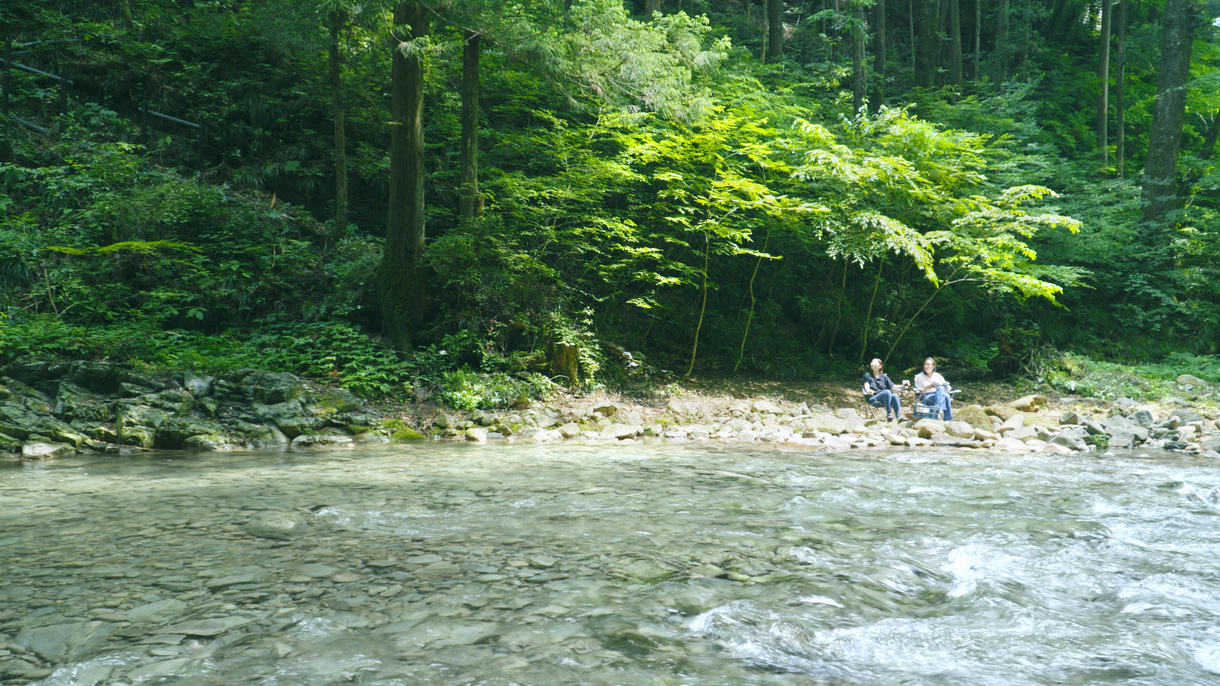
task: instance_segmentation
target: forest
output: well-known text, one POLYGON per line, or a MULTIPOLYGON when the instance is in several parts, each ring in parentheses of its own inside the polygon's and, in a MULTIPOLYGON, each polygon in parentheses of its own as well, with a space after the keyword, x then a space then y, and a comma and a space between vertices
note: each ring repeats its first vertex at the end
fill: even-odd
POLYGON ((367 398, 404 398, 431 389, 455 407, 500 407, 560 386, 592 388, 713 374, 779 379, 855 378, 873 356, 895 369, 915 368, 928 354, 944 360, 957 378, 1066 378, 1084 364, 1162 365, 1220 382, 1220 2, 1185 0, 416 0, 359 3, 348 0, 14 0, 0 6, 4 59, 0 147, 0 358, 40 355, 206 370, 257 367, 332 380, 367 398))

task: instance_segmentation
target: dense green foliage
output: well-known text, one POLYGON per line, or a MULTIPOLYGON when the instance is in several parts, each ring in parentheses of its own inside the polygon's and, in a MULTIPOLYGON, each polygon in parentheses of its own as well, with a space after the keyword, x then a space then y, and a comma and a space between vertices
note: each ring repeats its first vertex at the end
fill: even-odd
POLYGON ((760 64, 763 7, 743 0, 667 0, 653 22, 619 0, 491 2, 436 2, 431 34, 404 47, 425 65, 426 267, 431 290, 419 294, 428 315, 407 355, 387 348, 372 288, 384 241, 390 168, 387 117, 393 28, 389 9, 342 2, 125 0, 114 4, 6 2, 0 21, 19 45, 16 60, 74 79, 68 114, 57 115, 57 85, 45 78, 13 72, 10 115, 0 120, 0 355, 44 353, 203 368, 265 367, 329 377, 367 396, 433 392, 459 408, 502 406, 550 392, 550 384, 619 381, 629 371, 618 345, 645 363, 629 373, 736 371, 792 378, 834 372, 876 355, 902 369, 929 355, 950 358, 961 373, 1038 371, 1057 358, 1062 376, 1082 362, 1046 351, 1068 351, 1121 361, 1191 360, 1190 368, 1206 369, 1220 349, 1220 179, 1214 156, 1220 112, 1220 41, 1209 19, 1196 32, 1180 168, 1183 203, 1167 217, 1148 222, 1141 216, 1140 177, 1156 86, 1163 3, 1134 7, 1126 40, 1125 172, 1099 159, 1092 127, 1098 85, 1096 4, 1013 0, 1004 35, 990 6, 983 17, 977 73, 968 54, 965 82, 916 90, 906 5, 890 7, 884 102, 851 111, 851 11, 813 2, 786 2, 787 41, 781 63, 760 64), (483 31, 479 189, 485 206, 474 219, 458 218, 463 31, 483 31), (343 14, 340 89, 345 111, 350 226, 333 226, 335 188, 327 30, 331 12, 343 14), (141 136, 140 107, 205 125, 203 172, 195 173, 196 131, 160 120, 141 136), (53 130, 46 135, 20 125, 14 115, 53 130))

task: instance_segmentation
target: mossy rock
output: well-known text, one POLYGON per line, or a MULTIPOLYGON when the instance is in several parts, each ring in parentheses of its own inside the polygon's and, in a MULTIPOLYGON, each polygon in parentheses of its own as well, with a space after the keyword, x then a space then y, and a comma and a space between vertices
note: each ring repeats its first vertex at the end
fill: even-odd
POLYGON ((405 428, 395 432, 390 437, 391 442, 406 442, 427 440, 427 438, 424 434, 409 428, 405 428))

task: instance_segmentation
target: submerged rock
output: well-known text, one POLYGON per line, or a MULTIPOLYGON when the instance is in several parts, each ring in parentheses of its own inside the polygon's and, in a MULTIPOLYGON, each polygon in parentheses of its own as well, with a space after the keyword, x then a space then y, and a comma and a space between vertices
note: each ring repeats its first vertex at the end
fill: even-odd
POLYGON ((250 535, 263 538, 283 540, 287 540, 307 530, 307 525, 304 519, 299 513, 291 511, 265 511, 254 514, 243 528, 250 535))

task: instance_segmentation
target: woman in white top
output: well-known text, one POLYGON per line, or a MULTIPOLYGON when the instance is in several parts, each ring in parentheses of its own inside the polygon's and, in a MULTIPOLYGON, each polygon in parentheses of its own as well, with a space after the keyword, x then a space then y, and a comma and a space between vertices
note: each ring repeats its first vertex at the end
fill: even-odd
POLYGON ((943 376, 935 371, 936 365, 935 360, 930 357, 924 361, 923 371, 915 376, 914 384, 919 401, 926 404, 935 406, 943 411, 943 418, 946 422, 952 419, 952 397, 950 392, 951 388, 943 376))

